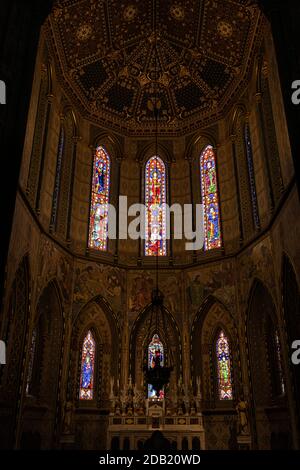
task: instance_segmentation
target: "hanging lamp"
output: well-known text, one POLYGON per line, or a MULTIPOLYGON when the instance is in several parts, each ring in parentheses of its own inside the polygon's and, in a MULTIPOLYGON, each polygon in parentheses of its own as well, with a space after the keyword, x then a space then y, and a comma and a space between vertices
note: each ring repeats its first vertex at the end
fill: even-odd
MULTIPOLYGON (((156 259, 156 286, 152 292, 151 307, 151 312, 149 328, 149 333, 147 339, 147 344, 150 344, 153 335, 153 331, 157 335, 160 323, 162 323, 162 329, 167 339, 166 315, 163 303, 164 298, 158 287, 158 248, 157 246, 156 259)), ((160 351, 157 349, 155 352, 155 356, 151 367, 145 365, 144 372, 147 385, 151 385, 158 399, 160 396, 160 392, 164 386, 168 384, 170 380, 170 375, 173 368, 172 366, 161 365, 162 360, 160 351)), ((157 95, 158 78, 157 61, 158 54, 157 49, 157 0, 154 0, 154 43, 155 59, 154 82, 154 98, 150 99, 148 103, 148 109, 151 102, 155 120, 155 157, 158 157, 158 125, 159 111, 161 107, 161 102, 157 95)))

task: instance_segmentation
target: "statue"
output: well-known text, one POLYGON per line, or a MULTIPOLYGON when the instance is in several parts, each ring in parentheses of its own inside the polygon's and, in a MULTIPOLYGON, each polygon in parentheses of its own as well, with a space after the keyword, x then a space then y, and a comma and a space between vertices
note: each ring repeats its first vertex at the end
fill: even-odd
POLYGON ((109 398, 112 400, 114 397, 114 377, 111 377, 110 380, 110 394, 109 398))
POLYGON ((138 408, 139 404, 139 394, 138 389, 136 383, 133 388, 133 406, 135 411, 138 408))
POLYGON ((240 400, 236 406, 236 408, 238 415, 238 434, 241 435, 247 435, 249 434, 249 430, 248 411, 247 413, 248 406, 247 402, 243 400, 240 400))
POLYGON ((117 416, 121 416, 121 410, 119 401, 117 401, 115 409, 115 415, 117 416))
POLYGON ((129 376, 128 385, 128 392, 131 392, 133 388, 132 379, 131 375, 129 376))
POLYGON ((69 400, 68 400, 65 405, 64 409, 63 418, 63 433, 68 434, 71 432, 72 423, 73 411, 73 403, 69 400))
POLYGON ((196 379, 197 389, 197 398, 201 400, 202 397, 201 392, 201 379, 199 375, 196 379))

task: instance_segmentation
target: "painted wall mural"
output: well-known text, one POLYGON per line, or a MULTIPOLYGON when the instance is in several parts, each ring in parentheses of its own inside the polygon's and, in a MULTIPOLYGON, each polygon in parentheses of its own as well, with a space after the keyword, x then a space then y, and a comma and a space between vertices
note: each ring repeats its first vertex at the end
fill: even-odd
POLYGON ((202 303, 208 295, 213 295, 227 306, 230 310, 235 311, 236 296, 235 287, 235 276, 234 263, 231 261, 227 261, 220 264, 206 268, 198 269, 188 272, 186 283, 186 287, 187 301, 192 312, 196 312, 200 307, 202 303))
POLYGON ((116 313, 120 313, 123 300, 125 303, 125 273, 121 270, 107 265, 78 263, 75 269, 74 294, 74 301, 78 303, 85 303, 97 295, 102 295, 109 303, 116 313))

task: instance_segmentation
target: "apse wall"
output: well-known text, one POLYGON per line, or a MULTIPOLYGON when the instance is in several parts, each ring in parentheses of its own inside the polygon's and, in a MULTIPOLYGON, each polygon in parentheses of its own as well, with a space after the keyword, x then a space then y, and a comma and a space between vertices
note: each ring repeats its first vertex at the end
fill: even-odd
MULTIPOLYGON (((160 134, 158 140, 158 152, 166 165, 167 185, 167 201, 171 204, 201 203, 201 183, 199 163, 200 155, 206 145, 213 145, 216 155, 222 238, 222 249, 204 253, 200 251, 196 253, 186 252, 184 241, 172 239, 168 246, 168 256, 160 260, 162 264, 184 266, 197 262, 205 262, 208 258, 234 254, 267 229, 283 199, 293 177, 292 163, 274 53, 269 33, 266 29, 266 39, 257 55, 254 68, 249 71, 249 83, 235 105, 218 121, 193 133, 171 138, 160 134)), ((128 205, 144 201, 145 162, 155 153, 154 137, 134 137, 114 132, 107 128, 100 127, 81 117, 63 92, 56 75, 54 63, 47 51, 47 46, 42 34, 40 52, 38 57, 20 180, 20 188, 45 231, 73 253, 97 261, 113 262, 125 267, 151 264, 155 262, 144 256, 143 242, 131 240, 109 240, 107 253, 88 249, 88 240, 92 173, 95 148, 100 145, 105 147, 111 159, 110 202, 117 205, 119 195, 128 196, 128 205)))
MULTIPOLYGON (((8 261, 1 337, 10 339, 8 325, 14 321, 12 302, 14 298, 17 275, 25 257, 28 264, 28 289, 25 294, 28 323, 20 374, 10 386, 22 397, 18 409, 11 408, 15 427, 10 433, 16 432, 20 445, 22 434, 31 431, 40 434, 42 448, 58 447, 63 424, 63 409, 66 402, 72 401, 75 410, 74 429, 77 448, 106 448, 106 434, 109 408, 110 378, 119 379, 121 388, 127 387, 131 366, 130 362, 131 340, 136 323, 151 301, 151 291, 155 281, 155 260, 145 259, 141 245, 137 241, 123 240, 109 244, 107 253, 92 252, 87 246, 92 163, 96 145, 104 145, 111 157, 112 163, 111 181, 112 201, 116 201, 118 194, 127 195, 129 204, 140 201, 143 193, 142 186, 145 160, 154 152, 153 139, 118 134, 82 118, 63 93, 56 76, 55 69, 42 35, 34 82, 8 261), (60 332, 63 336, 55 402, 26 397, 25 392, 32 334, 39 318, 40 301, 53 283, 59 300, 55 307, 63 318, 60 332), (78 373, 81 339, 87 328, 94 328, 101 347, 101 367, 98 371, 97 395, 93 403, 81 404, 78 398, 78 373), (56 192, 56 174, 62 126, 64 128, 66 148, 61 165, 61 185, 56 192), (42 408, 47 407, 53 428, 45 433, 42 408)), ((231 340, 234 369, 234 400, 245 395, 253 408, 256 398, 253 377, 259 364, 251 362, 251 335, 247 326, 257 282, 261 282, 273 301, 274 316, 277 320, 281 344, 286 344, 283 310, 283 255, 288 256, 299 285, 300 275, 299 251, 300 215, 275 60, 269 33, 266 32, 265 45, 258 54, 254 70, 249 72, 249 84, 238 102, 222 119, 198 132, 173 138, 159 136, 159 153, 168 168, 169 194, 172 203, 200 202, 199 156, 206 144, 214 145, 217 160, 223 246, 219 250, 187 254, 181 241, 173 240, 172 253, 160 261, 159 286, 165 297, 165 304, 174 325, 173 348, 180 350, 178 372, 186 385, 196 388, 196 376, 201 375, 202 405, 209 449, 227 449, 235 420, 235 402, 223 403, 217 398, 212 360, 214 334, 219 327, 225 327, 231 340), (247 167, 247 157, 243 138, 246 123, 250 128, 259 224, 255 224, 247 167)), ((289 350, 283 346, 282 352, 288 398, 275 401, 283 410, 280 416, 274 415, 270 418, 262 407, 253 419, 257 448, 270 448, 271 435, 277 432, 279 424, 287 435, 291 430, 296 441, 296 413, 293 409, 293 380, 289 374, 289 350)), ((265 408, 274 405, 274 398, 266 392, 265 408)), ((57 353, 49 345, 50 356, 57 361, 57 353)), ((41 364, 41 378, 47 373, 47 365, 41 364)), ((2 381, 1 402, 6 400, 2 381)))

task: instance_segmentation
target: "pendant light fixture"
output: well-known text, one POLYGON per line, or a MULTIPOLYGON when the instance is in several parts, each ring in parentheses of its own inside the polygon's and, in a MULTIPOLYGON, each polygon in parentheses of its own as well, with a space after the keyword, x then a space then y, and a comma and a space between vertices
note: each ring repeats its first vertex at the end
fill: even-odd
MULTIPOLYGON (((164 334, 164 338, 167 343, 167 333, 166 314, 163 303, 163 295, 160 291, 158 286, 159 282, 158 267, 158 260, 159 248, 157 243, 156 260, 156 283, 152 292, 150 321, 148 330, 147 345, 149 345, 153 337, 153 333, 157 334, 160 327, 164 334)), ((164 386, 168 384, 170 379, 170 374, 173 369, 172 365, 168 367, 165 363, 162 366, 162 359, 160 350, 157 349, 151 365, 147 364, 144 368, 144 371, 147 385, 151 385, 158 399, 160 396, 160 392, 164 386)), ((157 0, 154 0, 154 74, 154 92, 153 97, 148 100, 148 108, 153 110, 155 122, 155 151, 156 165, 157 167, 158 147, 158 125, 159 113, 161 106, 161 102, 158 95, 158 62, 157 39, 157 0)), ((169 358, 171 361, 171 355, 170 353, 169 358)), ((168 356, 166 355, 165 360, 167 360, 168 356)))

